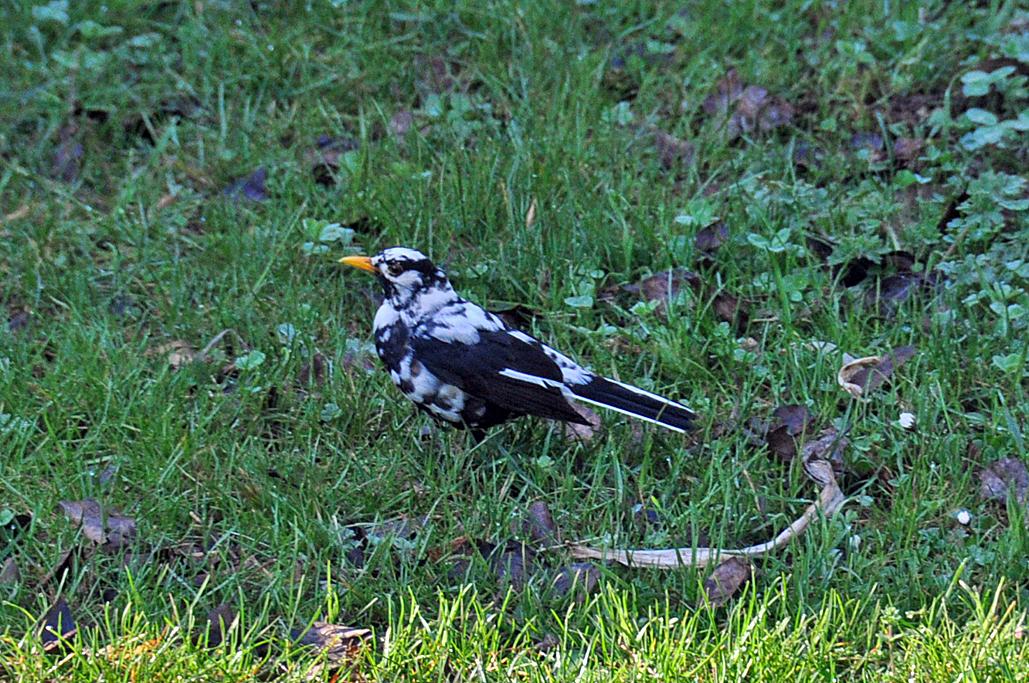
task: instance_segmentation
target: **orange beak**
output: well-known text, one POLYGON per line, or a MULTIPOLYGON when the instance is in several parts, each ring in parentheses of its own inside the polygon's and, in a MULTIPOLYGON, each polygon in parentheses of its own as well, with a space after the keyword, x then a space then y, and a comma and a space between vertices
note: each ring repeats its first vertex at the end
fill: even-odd
POLYGON ((363 270, 374 273, 378 271, 372 263, 372 258, 365 256, 347 256, 339 260, 340 263, 363 270))

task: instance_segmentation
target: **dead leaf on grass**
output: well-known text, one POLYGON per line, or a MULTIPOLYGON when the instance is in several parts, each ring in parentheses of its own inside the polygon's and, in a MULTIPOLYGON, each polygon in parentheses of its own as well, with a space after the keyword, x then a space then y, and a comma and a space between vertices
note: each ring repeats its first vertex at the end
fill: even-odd
POLYGON ((721 290, 715 294, 712 303, 712 308, 717 318, 722 321, 727 322, 734 326, 739 331, 746 329, 749 322, 749 314, 742 305, 738 297, 731 294, 725 290, 721 290))
POLYGON ((581 603, 591 594, 596 591, 599 585, 600 571, 598 567, 592 563, 586 562, 575 562, 561 569, 554 578, 551 585, 552 594, 558 598, 564 597, 574 590, 576 603, 581 603))
POLYGON ((602 427, 601 419, 598 414, 589 408, 581 404, 573 402, 571 404, 573 408, 578 413, 588 422, 588 424, 562 423, 560 427, 562 435, 566 441, 580 441, 588 443, 598 436, 601 431, 602 427))
POLYGON ((702 104, 703 111, 713 117, 726 118, 726 133, 729 140, 733 140, 743 134, 755 131, 767 132, 792 123, 795 111, 794 106, 782 98, 769 93, 767 89, 756 85, 749 85, 744 87, 735 69, 730 69, 716 85, 715 92, 708 96, 702 104))
POLYGON ((298 381, 302 387, 311 387, 324 385, 329 365, 329 361, 323 354, 316 352, 307 360, 302 363, 298 373, 298 381))
POLYGON ((679 138, 655 128, 653 135, 655 147, 662 167, 667 170, 688 168, 692 166, 695 158, 695 146, 688 141, 679 138))
POLYGON ((534 319, 540 318, 542 314, 538 311, 530 307, 520 303, 512 303, 508 304, 497 304, 490 311, 499 317, 507 324, 511 327, 518 329, 527 329, 531 324, 534 319))
POLYGON ((292 629, 291 636, 297 646, 314 647, 324 652, 329 663, 339 665, 352 660, 371 637, 371 630, 364 628, 356 628, 319 621, 315 621, 308 629, 292 629))
POLYGON ((807 407, 801 404, 787 404, 777 407, 773 412, 773 418, 778 421, 780 425, 786 428, 787 432, 791 435, 799 435, 803 433, 810 424, 813 418, 807 407))
POLYGON ((416 55, 414 59, 414 69, 416 76, 416 87, 424 95, 432 94, 439 95, 453 91, 459 87, 458 70, 457 65, 451 63, 441 55, 416 55))
POLYGON ((560 533, 554 521, 548 506, 545 501, 537 500, 530 505, 524 517, 521 521, 521 531, 528 535, 529 539, 536 544, 551 545, 560 542, 560 533))
POLYGON ((497 576, 499 583, 508 585, 517 590, 523 588, 528 581, 534 568, 535 551, 526 544, 512 540, 493 549, 488 558, 490 566, 497 576))
POLYGON ((636 283, 621 285, 615 285, 604 287, 597 296, 600 301, 613 301, 623 297, 628 298, 633 297, 649 301, 659 301, 657 312, 661 315, 665 314, 668 301, 678 296, 684 287, 699 288, 702 281, 698 275, 684 268, 674 268, 653 274, 636 283))
POLYGON ((20 572, 14 557, 9 557, 4 561, 2 569, 0 569, 0 585, 17 584, 20 579, 20 572))
POLYGON ((148 350, 145 355, 153 357, 164 357, 172 370, 177 370, 194 360, 197 355, 196 350, 188 343, 182 340, 173 340, 154 347, 148 350))
POLYGON ((702 103, 702 109, 708 114, 712 116, 720 114, 724 115, 728 113, 731 104, 739 98, 743 91, 743 87, 736 69, 732 67, 726 74, 715 86, 715 92, 708 96, 702 103))
POLYGON ((17 308, 9 311, 8 315, 7 326, 9 332, 14 333, 22 331, 28 326, 30 319, 30 314, 28 310, 23 308, 17 308))
POLYGON ((60 501, 59 506, 72 523, 80 527, 87 538, 97 544, 103 544, 106 540, 101 508, 98 502, 94 500, 89 499, 80 501, 60 501))
POLYGON ((314 148, 307 151, 304 155, 305 165, 310 168, 316 183, 325 186, 335 185, 338 172, 345 154, 359 148, 359 140, 346 136, 336 137, 328 135, 320 135, 316 141, 314 148))
POLYGON ((801 437, 813 421, 813 417, 806 407, 800 404, 788 404, 777 407, 773 413, 772 425, 765 436, 765 440, 770 449, 784 461, 789 463, 797 454, 797 437, 801 437))
POLYGON ((844 364, 838 372, 837 379, 838 385, 857 399, 865 396, 883 384, 897 368, 915 355, 916 351, 915 346, 903 346, 893 350, 883 356, 873 356, 854 359, 844 364))
MULTIPOLYGON (((836 474, 841 474, 844 468, 843 453, 849 443, 848 439, 834 427, 828 427, 820 432, 816 437, 805 442, 801 450, 801 458, 806 470, 815 466, 811 463, 821 462, 828 463, 836 474)), ((824 485, 825 481, 823 476, 816 471, 808 471, 812 478, 824 485)))
POLYGON ((116 550, 131 544, 135 539, 137 531, 135 519, 122 515, 113 509, 108 511, 105 520, 102 508, 96 500, 87 499, 78 501, 60 501, 59 506, 72 523, 80 527, 87 538, 109 550, 116 550))
POLYGON ((983 499, 1002 502, 1006 501, 1009 495, 1013 494, 1018 504, 1025 504, 1029 493, 1029 473, 1024 462, 1017 458, 1005 458, 993 462, 980 472, 980 494, 983 499))
POLYGON ((710 254, 714 252, 728 240, 729 236, 729 229, 727 225, 724 221, 719 221, 714 224, 698 231, 695 237, 695 248, 700 252, 704 254, 710 254))
POLYGON ((886 156, 884 141, 881 135, 875 132, 858 132, 851 136, 850 143, 855 152, 863 153, 869 162, 878 162, 884 160, 886 156))
POLYGON ((894 140, 893 153, 895 159, 900 162, 909 163, 916 161, 924 148, 924 141, 917 138, 901 137, 894 140))
POLYGON ((889 317, 893 316, 901 304, 917 292, 922 290, 933 291, 941 282, 941 278, 938 272, 928 273, 902 272, 878 280, 867 287, 864 298, 866 305, 875 309, 883 315, 889 317))
POLYGON ((410 111, 397 111, 391 118, 387 127, 389 135, 396 139, 403 139, 412 128, 414 124, 414 114, 410 111))
POLYGON ((245 199, 256 202, 262 202, 268 199, 266 184, 268 174, 267 169, 262 166, 258 168, 249 175, 236 179, 226 187, 222 194, 233 200, 245 199))
POLYGON ((718 565, 709 577, 704 582, 705 593, 711 605, 716 607, 724 604, 751 578, 753 571, 749 561, 740 557, 731 557, 718 565))
POLYGON ((537 202, 535 198, 533 198, 530 203, 525 216, 525 226, 527 230, 531 230, 535 224, 537 211, 537 202))
POLYGON ((44 650, 48 654, 62 652, 68 640, 74 637, 77 629, 71 610, 64 597, 58 599, 47 612, 42 621, 39 634, 44 650))
POLYGON ((70 576, 73 568, 80 555, 80 548, 77 546, 61 553, 55 565, 40 580, 38 586, 43 587, 53 585, 59 585, 63 583, 66 577, 70 576))
POLYGON ((78 126, 75 122, 70 122, 61 127, 58 133, 58 144, 54 152, 52 163, 52 175, 66 183, 72 183, 77 180, 81 169, 81 164, 84 153, 83 145, 77 140, 78 126))
POLYGON ((237 619, 237 612, 232 606, 223 603, 216 606, 208 612, 206 620, 206 628, 203 633, 193 638, 196 644, 205 645, 209 648, 216 648, 226 640, 237 619))

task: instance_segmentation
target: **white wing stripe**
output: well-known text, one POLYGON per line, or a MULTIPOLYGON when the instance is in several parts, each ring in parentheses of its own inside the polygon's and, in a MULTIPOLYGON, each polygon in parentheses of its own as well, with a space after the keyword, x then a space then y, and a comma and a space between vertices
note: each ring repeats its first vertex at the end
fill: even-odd
POLYGON ((575 395, 575 400, 585 402, 638 419, 655 424, 670 430, 681 433, 686 433, 686 430, 674 426, 658 420, 650 418, 622 409, 603 403, 575 395))
POLYGON ((604 378, 608 381, 634 393, 653 399, 667 405, 683 410, 690 410, 687 406, 656 394, 647 391, 634 386, 623 383, 609 378, 604 378))
POLYGON ((560 381, 548 379, 511 369, 505 369, 497 373, 510 378, 539 386, 545 388, 558 388, 564 390, 565 388, 564 384, 560 381))

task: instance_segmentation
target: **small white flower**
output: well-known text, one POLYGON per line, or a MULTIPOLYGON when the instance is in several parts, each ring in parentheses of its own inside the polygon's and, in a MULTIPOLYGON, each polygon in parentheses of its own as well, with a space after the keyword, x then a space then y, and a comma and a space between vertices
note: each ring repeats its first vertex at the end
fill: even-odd
POLYGON ((914 414, 909 412, 902 412, 899 416, 898 421, 901 427, 905 429, 911 429, 914 427, 916 419, 914 414))
POLYGON ((955 514, 955 518, 958 523, 963 526, 966 526, 970 524, 972 517, 971 513, 966 509, 959 509, 955 514))

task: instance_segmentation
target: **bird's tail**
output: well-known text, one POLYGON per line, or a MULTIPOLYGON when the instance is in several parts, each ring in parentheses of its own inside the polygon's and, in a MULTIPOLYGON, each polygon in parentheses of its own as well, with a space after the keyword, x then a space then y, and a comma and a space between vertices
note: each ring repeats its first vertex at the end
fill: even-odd
POLYGON ((582 401, 617 411, 627 415, 648 421, 678 432, 686 432, 690 430, 696 414, 685 406, 671 400, 635 387, 612 380, 597 376, 588 383, 580 385, 567 385, 573 394, 582 401))

